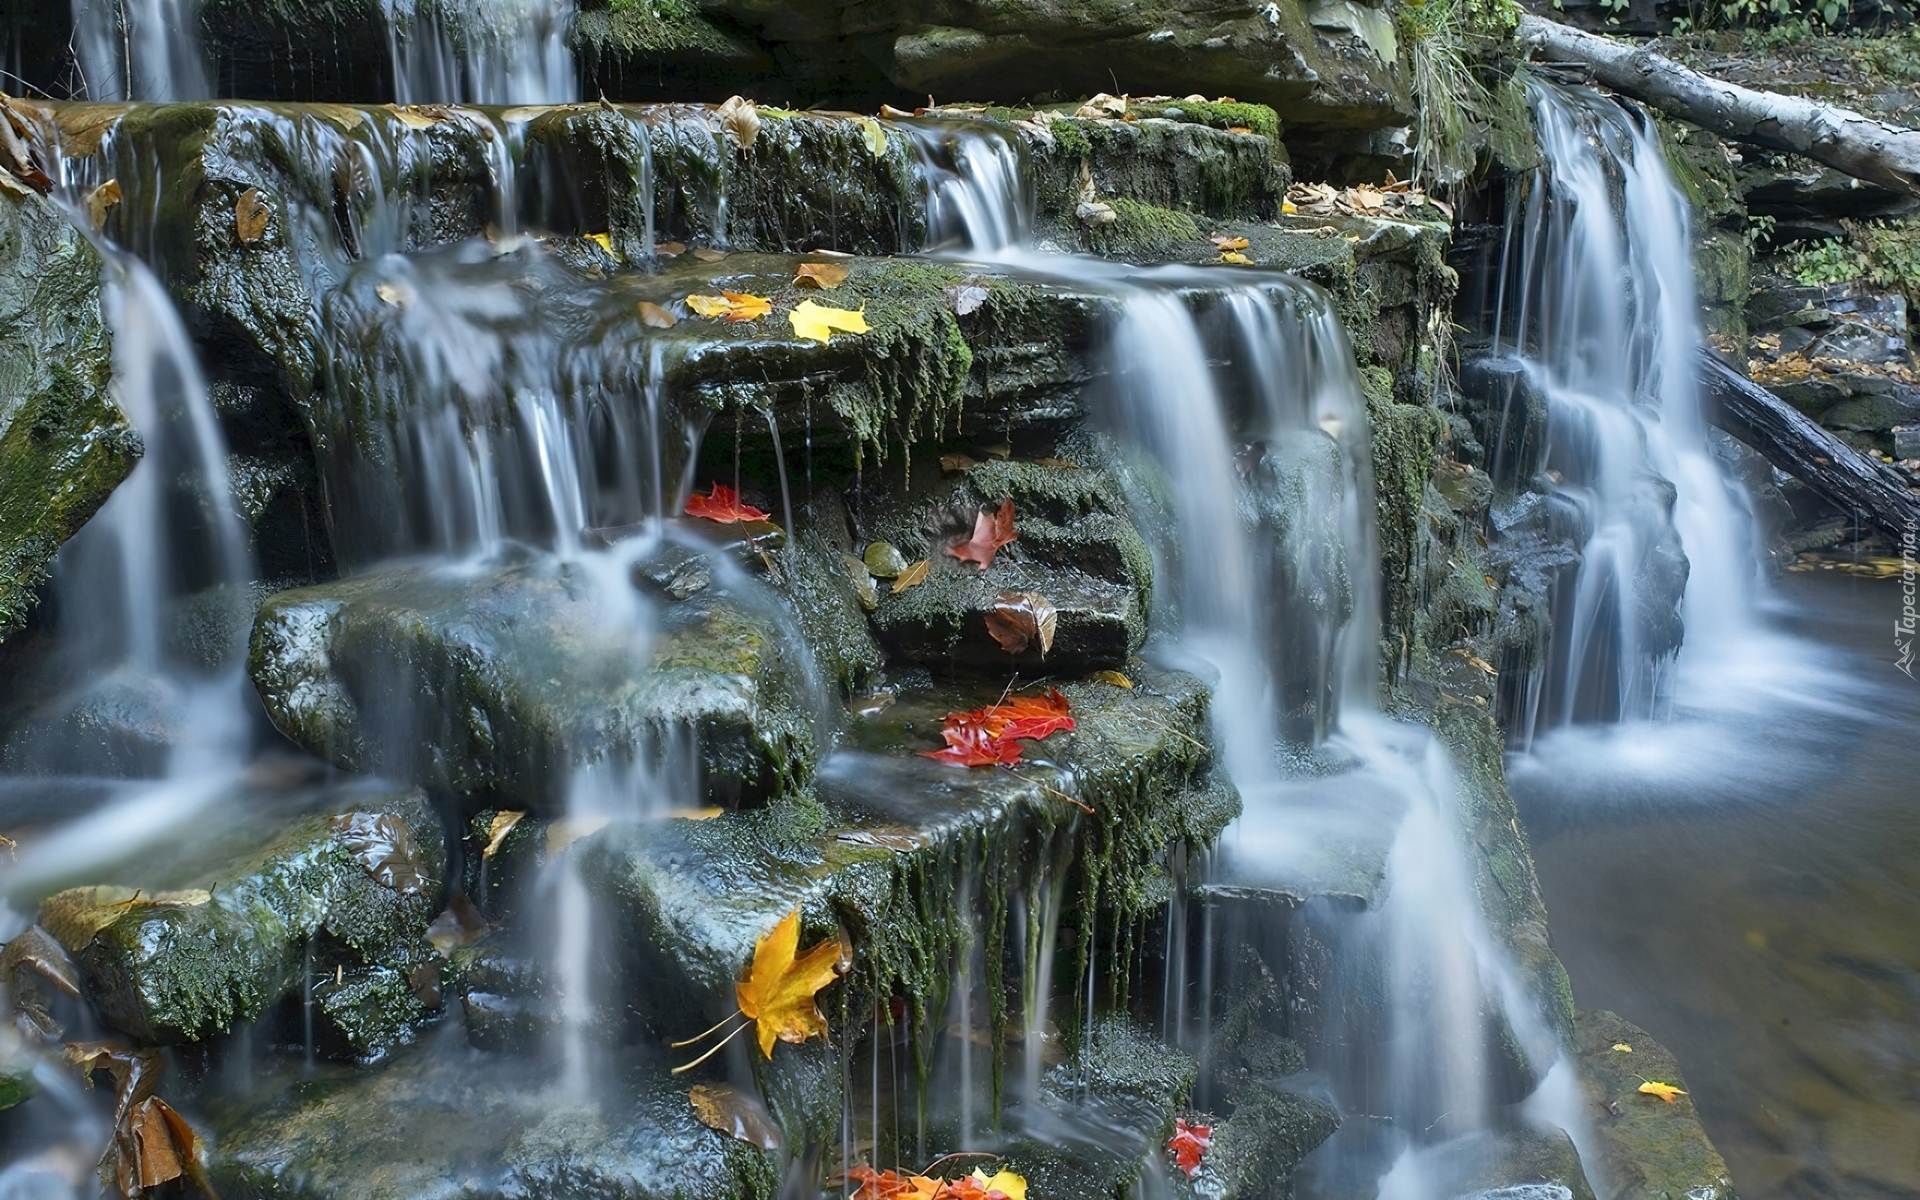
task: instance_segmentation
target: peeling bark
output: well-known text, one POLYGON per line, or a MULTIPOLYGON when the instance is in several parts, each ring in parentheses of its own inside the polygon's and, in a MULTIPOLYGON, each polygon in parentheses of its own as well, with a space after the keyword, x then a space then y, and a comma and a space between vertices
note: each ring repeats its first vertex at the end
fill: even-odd
POLYGON ((1852 176, 1920 196, 1920 132, 1896 126, 1847 109, 1794 96, 1754 90, 1703 75, 1657 54, 1532 15, 1522 16, 1518 38, 1547 59, 1587 65, 1597 82, 1723 137, 1770 150, 1799 154, 1852 176))

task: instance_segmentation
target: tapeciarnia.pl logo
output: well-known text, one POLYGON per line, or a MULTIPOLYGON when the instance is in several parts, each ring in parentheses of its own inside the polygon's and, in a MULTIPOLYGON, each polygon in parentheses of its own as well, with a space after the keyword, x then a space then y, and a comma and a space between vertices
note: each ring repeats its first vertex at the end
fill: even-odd
POLYGON ((1895 624, 1896 667, 1911 678, 1915 678, 1916 631, 1920 628, 1920 613, 1916 613, 1916 543, 1920 541, 1920 524, 1910 517, 1904 524, 1901 541, 1901 580, 1902 606, 1895 624))

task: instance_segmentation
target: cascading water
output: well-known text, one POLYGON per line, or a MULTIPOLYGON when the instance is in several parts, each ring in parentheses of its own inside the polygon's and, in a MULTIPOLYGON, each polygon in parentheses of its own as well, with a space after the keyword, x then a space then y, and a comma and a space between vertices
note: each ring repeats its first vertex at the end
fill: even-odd
POLYGON ((1726 478, 1710 450, 1694 374, 1700 332, 1690 256, 1688 204, 1669 177, 1660 143, 1644 116, 1587 90, 1536 82, 1531 97, 1545 163, 1509 210, 1494 347, 1524 356, 1525 369, 1545 398, 1549 423, 1543 470, 1554 494, 1576 517, 1581 561, 1555 588, 1552 643, 1542 649, 1514 715, 1519 741, 1569 722, 1659 716, 1672 704, 1672 659, 1726 668, 1756 632, 1757 569, 1748 501, 1726 478))
POLYGON ((570 37, 575 8, 569 0, 486 0, 479 4, 448 5, 438 0, 384 0, 396 98, 399 104, 567 104, 579 98, 570 37))
POLYGON ((209 98, 212 94, 198 32, 199 0, 73 0, 74 46, 86 98, 102 101, 189 101, 209 98))

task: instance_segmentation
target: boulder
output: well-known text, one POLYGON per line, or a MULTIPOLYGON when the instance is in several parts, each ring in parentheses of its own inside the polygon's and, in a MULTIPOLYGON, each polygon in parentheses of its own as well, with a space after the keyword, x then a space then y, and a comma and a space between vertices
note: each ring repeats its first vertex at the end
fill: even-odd
POLYGON ((646 602, 626 581, 599 579, 581 564, 532 556, 492 568, 398 565, 268 598, 255 623, 251 653, 252 677, 270 716, 294 742, 347 769, 379 772, 440 790, 497 798, 521 808, 561 809, 577 770, 591 763, 641 761, 656 768, 681 738, 696 743, 702 790, 722 804, 756 803, 803 785, 813 771, 818 690, 803 645, 750 586, 736 596, 715 585, 663 606, 636 627, 634 610, 646 602))
POLYGON ((16 185, 0 187, 0 640, 17 631, 25 621, 59 547, 89 519, 131 469, 142 451, 141 441, 110 396, 112 361, 100 295, 101 259, 91 243, 53 203, 16 185))
POLYGON ((1659 1197, 1686 1196, 1710 1200, 1732 1200, 1735 1194, 1725 1163, 1706 1136, 1676 1059, 1648 1034, 1608 1011, 1582 1011, 1576 1016, 1574 1054, 1598 1152, 1587 1166, 1606 1195, 1624 1200, 1655 1200, 1659 1197), (1671 1104, 1639 1090, 1642 1083, 1651 1080, 1670 1084, 1683 1090, 1671 1104), (1631 1046, 1630 1053, 1615 1047, 1631 1046))
POLYGON ((305 1034, 298 1019, 269 1033, 292 1041, 312 1035, 321 1051, 374 1058, 411 1038, 414 1024, 427 1014, 407 979, 428 954, 420 939, 438 905, 445 858, 441 822, 420 794, 364 781, 270 793, 242 789, 220 807, 114 867, 92 873, 90 884, 54 893, 40 903, 38 922, 71 954, 81 970, 86 996, 103 1021, 143 1042, 194 1042, 271 1016, 277 1002, 308 987, 315 1027, 305 1034))

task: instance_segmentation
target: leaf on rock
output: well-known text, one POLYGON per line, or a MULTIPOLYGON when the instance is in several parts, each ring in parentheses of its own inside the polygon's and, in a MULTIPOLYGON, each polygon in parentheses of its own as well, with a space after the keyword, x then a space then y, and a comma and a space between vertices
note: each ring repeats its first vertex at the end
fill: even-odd
POLYGON ((1671 1104, 1675 1103, 1677 1096, 1689 1094, 1675 1086, 1667 1083, 1656 1081, 1644 1081, 1637 1090, 1640 1093, 1657 1097, 1666 1103, 1671 1104))
POLYGON ((456 893, 446 909, 431 922, 422 937, 437 953, 450 958, 454 950, 472 944, 488 931, 489 924, 465 894, 456 893))
POLYGON ((262 239, 268 226, 269 210, 258 188, 248 188, 237 198, 235 206, 235 228, 239 241, 244 245, 250 245, 262 239))
POLYGON ((1002 592, 996 596, 985 616, 986 629, 1005 652, 1014 655, 1022 653, 1032 644, 1038 643, 1042 659, 1051 649, 1057 623, 1057 610, 1044 596, 1034 592, 1002 592))
POLYGON ((892 594, 899 594, 922 583, 927 579, 930 569, 930 560, 922 559, 911 564, 902 571, 895 579, 892 586, 892 594))
POLYGON ((717 263, 728 257, 727 252, 708 247, 696 247, 691 254, 699 261, 709 263, 717 263))
POLYGON ((803 302, 790 313, 790 321, 796 335, 825 343, 829 341, 834 331, 853 333, 864 333, 870 330, 864 318, 864 309, 857 311, 825 307, 808 300, 803 302))
POLYGON ((1041 740, 1058 731, 1073 731, 1076 726, 1066 699, 1057 689, 1049 688, 1044 697, 1015 697, 985 710, 984 725, 999 737, 1041 740))
POLYGON ((85 202, 93 230, 98 231, 103 228, 108 210, 119 203, 122 198, 122 193, 116 179, 108 179, 88 193, 85 202))
POLYGON ((1253 260, 1236 251, 1223 251, 1219 258, 1220 262, 1238 265, 1253 265, 1253 260))
POLYGON ((1176 1163, 1190 1179, 1200 1170, 1204 1158, 1211 1145, 1211 1126, 1190 1124, 1182 1118, 1176 1118, 1176 1133, 1168 1140, 1167 1147, 1175 1156, 1176 1163))
POLYGON ((32 925, 11 939, 0 952, 0 987, 12 988, 17 970, 26 969, 32 970, 70 998, 79 998, 81 982, 77 970, 64 948, 46 931, 37 925, 32 925))
POLYGON ((357 812, 335 815, 329 822, 331 833, 382 886, 405 893, 416 893, 426 890, 429 882, 416 844, 408 827, 391 814, 357 812))
POLYGON ((969 315, 982 307, 988 298, 987 288, 977 283, 963 282, 945 289, 953 311, 958 316, 969 315))
POLYGON ((887 149, 888 143, 886 131, 875 118, 862 116, 857 119, 862 131, 863 140, 871 153, 877 157, 884 155, 887 149))
POLYGON ((722 296, 731 304, 731 310, 727 315, 728 321, 743 321, 756 319, 767 314, 772 306, 770 300, 756 295, 723 291, 722 296))
POLYGON ((1004 738, 973 721, 956 721, 956 716, 968 716, 974 714, 955 714, 948 717, 941 734, 946 744, 941 750, 919 752, 921 756, 952 765, 967 767, 1011 766, 1021 762, 1022 748, 1016 739, 1004 738))
POLYGON ((802 263, 796 269, 796 284, 829 290, 835 288, 845 281, 848 275, 848 268, 843 265, 830 263, 802 263))
POLYGON ((797 907, 757 942, 749 977, 735 985, 739 1010, 756 1025, 756 1035, 764 1056, 770 1059, 776 1039, 798 1044, 813 1036, 826 1036, 827 1024, 814 996, 838 977, 841 947, 837 939, 827 939, 797 955, 801 915, 797 907))
POLYGON ((172 892, 148 893, 132 888, 109 885, 101 885, 69 889, 49 897, 41 904, 38 923, 69 952, 78 952, 91 942, 97 933, 137 906, 150 907, 194 907, 208 902, 212 898, 207 890, 193 889, 172 892))
POLYGON ((1105 670, 1095 674, 1094 678, 1114 686, 1131 690, 1134 686, 1133 681, 1123 673, 1115 670, 1105 670))
POLYGON ((944 472, 964 472, 972 470, 980 464, 970 456, 962 453, 952 453, 940 456, 939 461, 941 467, 944 472))
POLYGON ((546 832, 546 852, 549 860, 577 841, 596 833, 611 823, 611 817, 604 815, 588 815, 563 818, 550 823, 546 832))
POLYGON ((701 1084, 690 1088, 689 1100, 696 1117, 701 1123, 723 1134, 767 1151, 777 1151, 782 1143, 779 1130, 762 1102, 755 1095, 729 1084, 701 1084))
POLYGON ((1247 238, 1216 234, 1209 239, 1222 252, 1246 249, 1250 245, 1247 238))
POLYGON ((690 310, 703 317, 717 317, 729 315, 733 310, 733 305, 722 296, 690 295, 684 300, 690 310))
POLYGON ((727 810, 718 806, 706 806, 697 808, 679 807, 668 809, 664 815, 670 819, 681 819, 697 821, 710 820, 724 815, 727 810))
POLYGON ((1617 1042, 1611 1045, 1611 1051, 1622 1053, 1633 1053, 1633 1049, 1630 1044, 1623 1042, 1617 1042))
POLYGON ((689 499, 685 509, 687 515, 722 523, 769 521, 770 513, 742 503, 735 489, 715 481, 708 495, 693 494, 689 499))
POLYGON ((998 510, 991 515, 983 510, 978 513, 972 537, 967 541, 947 546, 946 553, 960 560, 974 563, 983 571, 991 566, 998 550, 1018 539, 1014 522, 1015 515, 1012 500, 1008 496, 998 510))
POLYGON ((587 240, 599 246, 611 256, 614 252, 613 244, 610 233, 601 232, 585 235, 587 240))
POLYGON ((943 1180, 922 1175, 904 1174, 891 1170, 876 1170, 867 1166, 856 1166, 847 1172, 847 1179, 857 1185, 850 1200, 935 1200, 946 1185, 943 1180))
POLYGON ((404 126, 418 130, 431 128, 436 122, 435 106, 401 106, 390 104, 387 107, 404 126))
POLYGON ((648 301, 641 301, 637 304, 642 323, 650 327, 664 329, 673 327, 679 320, 669 309, 648 301))
POLYGON ((490 859, 499 851, 509 833, 527 814, 522 811, 498 811, 491 819, 488 830, 488 842, 481 852, 483 860, 490 859))
POLYGON ((717 113, 726 132, 736 145, 743 149, 750 148, 757 137, 760 127, 760 120, 754 102, 735 94, 718 107, 717 113))
POLYGON ((686 246, 676 241, 657 243, 654 247, 654 252, 657 256, 676 257, 686 252, 686 246))
POLYGON ((981 1168, 976 1168, 969 1176, 948 1185, 948 1190, 955 1199, 976 1195, 989 1200, 1025 1200, 1027 1183, 1023 1177, 1009 1170, 1001 1169, 990 1177, 981 1168), (972 1185, 965 1191, 960 1190, 963 1185, 972 1185))

